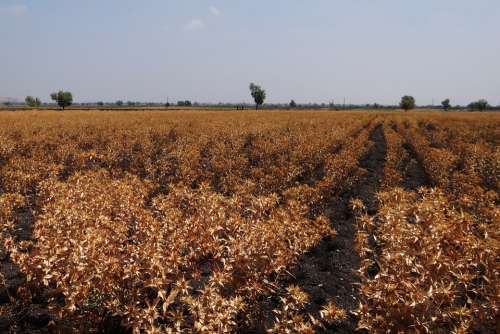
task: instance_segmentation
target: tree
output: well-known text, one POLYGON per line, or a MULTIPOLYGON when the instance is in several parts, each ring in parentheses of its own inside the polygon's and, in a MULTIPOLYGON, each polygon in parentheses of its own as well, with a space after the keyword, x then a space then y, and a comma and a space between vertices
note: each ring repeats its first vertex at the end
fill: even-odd
POLYGON ((400 103, 400 107, 406 111, 410 110, 415 108, 415 101, 414 97, 410 96, 403 96, 400 103))
POLYGON ((177 102, 177 106, 183 107, 187 107, 192 106, 192 105, 191 101, 187 100, 183 101, 179 101, 177 102))
POLYGON ((450 99, 446 98, 448 99, 446 99, 441 102, 442 106, 445 111, 449 110, 451 106, 450 101, 450 99))
POLYGON ((67 107, 72 105, 73 101, 72 93, 67 91, 59 91, 56 93, 52 93, 50 96, 52 100, 56 101, 56 103, 64 110, 66 106, 67 107))
POLYGON ((100 101, 98 102, 97 103, 98 106, 103 106, 104 104, 104 102, 100 101))
POLYGON ((289 104, 290 108, 296 108, 297 106, 296 102, 292 99, 289 104))
POLYGON ((39 107, 41 104, 41 102, 39 98, 35 98, 31 96, 27 96, 25 99, 25 103, 30 107, 39 107))
POLYGON ((490 108, 490 106, 487 100, 484 99, 480 99, 480 100, 473 102, 469 104, 469 109, 473 111, 475 110, 482 111, 483 111, 490 108))
POLYGON ((249 88, 252 96, 255 102, 256 106, 256 111, 258 108, 260 104, 261 106, 264 102, 266 97, 266 92, 260 86, 253 84, 255 83, 250 83, 249 88))
POLYGON ((120 107, 124 105, 122 104, 124 104, 122 100, 119 100, 115 102, 116 106, 120 107))
POLYGON ((25 101, 26 105, 31 106, 29 107, 34 107, 35 103, 35 99, 31 96, 26 96, 25 101))

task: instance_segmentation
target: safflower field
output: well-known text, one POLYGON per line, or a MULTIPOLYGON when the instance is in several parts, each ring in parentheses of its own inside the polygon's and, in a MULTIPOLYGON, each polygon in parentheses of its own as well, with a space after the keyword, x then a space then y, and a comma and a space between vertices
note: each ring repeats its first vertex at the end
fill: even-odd
POLYGON ((500 329, 500 113, 360 111, 346 112, 322 111, 90 111, 26 111, 0 112, 0 333, 440 333, 498 333, 500 329))

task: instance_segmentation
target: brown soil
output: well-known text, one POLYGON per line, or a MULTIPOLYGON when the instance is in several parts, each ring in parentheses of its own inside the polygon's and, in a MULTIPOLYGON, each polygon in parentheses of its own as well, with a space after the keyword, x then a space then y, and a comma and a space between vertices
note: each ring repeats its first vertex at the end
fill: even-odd
POLYGON ((401 172, 403 173, 404 177, 402 184, 403 188, 408 191, 415 191, 422 187, 431 185, 430 179, 424 170, 421 164, 418 160, 415 152, 413 148, 408 144, 404 144, 403 147, 408 153, 408 158, 404 160, 401 172))
MULTIPOLYGON (((3 251, 0 248, 0 271, 5 280, 5 286, 0 289, 0 333, 9 329, 15 333, 49 333, 47 326, 52 318, 47 307, 47 299, 42 296, 33 296, 33 303, 28 307, 14 303, 13 300, 16 296, 18 288, 25 282, 25 276, 3 251)), ((34 219, 33 209, 35 205, 36 190, 34 188, 26 195, 27 205, 19 209, 15 212, 16 228, 14 236, 19 241, 31 239, 34 219)))

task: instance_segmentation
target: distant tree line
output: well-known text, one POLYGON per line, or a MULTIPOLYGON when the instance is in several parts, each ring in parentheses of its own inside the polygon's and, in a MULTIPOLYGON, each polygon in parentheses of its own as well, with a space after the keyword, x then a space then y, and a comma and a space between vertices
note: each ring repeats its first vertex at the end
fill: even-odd
POLYGON ((484 111, 490 109, 491 109, 491 107, 488 102, 484 99, 482 99, 477 101, 476 101, 469 104, 468 108, 473 111, 484 111))
MULTIPOLYGON (((250 82, 249 88, 251 97, 254 99, 254 105, 256 110, 263 106, 267 109, 320 109, 341 110, 364 109, 402 109, 406 111, 416 109, 433 109, 437 107, 433 105, 425 105, 417 106, 415 98, 409 95, 403 96, 397 106, 393 105, 384 105, 376 103, 370 104, 335 104, 333 101, 329 103, 305 103, 299 104, 292 98, 289 103, 282 103, 264 104, 267 95, 265 90, 259 85, 250 82)), ((100 101, 92 103, 84 103, 74 104, 78 107, 86 107, 90 108, 95 107, 118 108, 126 106, 130 108, 139 107, 167 108, 172 105, 168 102, 164 103, 152 102, 126 101, 118 100, 115 102, 106 102, 100 101)), ((465 107, 458 105, 452 106, 449 97, 441 102, 441 109, 445 111, 454 110, 487 111, 485 110, 500 110, 500 105, 495 107, 490 105, 487 100, 482 99, 472 102, 465 107)), ((176 104, 177 107, 183 107, 224 108, 231 109, 244 110, 251 105, 247 103, 204 103, 192 102, 189 100, 179 100, 176 104)), ((50 98, 63 110, 73 104, 73 96, 71 92, 61 90, 50 95, 50 98)), ((24 105, 33 108, 38 108, 44 106, 52 106, 49 104, 44 104, 38 97, 26 96, 24 105)), ((2 105, 9 106, 22 106, 22 103, 6 101, 2 105)))
POLYGON ((186 101, 179 101, 177 102, 177 106, 182 107, 190 107, 192 106, 192 102, 188 100, 184 100, 186 101))
MULTIPOLYGON (((500 109, 500 106, 494 108, 489 104, 487 100, 483 99, 470 103, 466 108, 471 111, 477 111, 496 110, 500 109)), ((400 103, 400 107, 405 110, 413 109, 416 107, 414 98, 410 96, 404 96, 400 103)), ((447 111, 452 108, 451 103, 449 97, 441 102, 442 110, 447 111)), ((457 106, 453 109, 466 109, 460 106, 457 106)))

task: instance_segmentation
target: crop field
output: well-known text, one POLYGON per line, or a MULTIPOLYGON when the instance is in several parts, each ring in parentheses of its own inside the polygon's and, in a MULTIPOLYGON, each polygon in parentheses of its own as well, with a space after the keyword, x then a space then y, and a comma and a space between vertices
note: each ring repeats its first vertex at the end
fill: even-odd
POLYGON ((0 333, 461 333, 499 333, 500 326, 500 113, 354 111, 350 112, 318 111, 83 111, 73 110, 0 112, 0 333))

